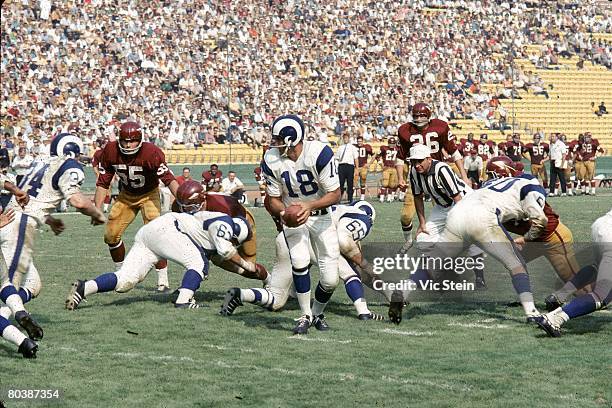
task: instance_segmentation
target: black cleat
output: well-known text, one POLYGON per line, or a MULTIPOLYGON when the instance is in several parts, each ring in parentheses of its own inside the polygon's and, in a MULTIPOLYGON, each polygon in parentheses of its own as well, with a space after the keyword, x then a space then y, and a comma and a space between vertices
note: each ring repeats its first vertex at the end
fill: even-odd
POLYGON ((486 290, 487 288, 486 284, 483 278, 479 277, 476 277, 475 280, 475 289, 478 290, 486 290))
POLYGON ((24 311, 20 311, 15 313, 15 319, 20 326, 27 331, 29 337, 33 340, 39 340, 43 338, 43 330, 41 326, 34 320, 28 312, 24 311))
POLYGON ((405 303, 403 299, 403 295, 400 291, 396 291, 391 295, 391 300, 389 305, 388 314, 390 321, 397 325, 399 325, 402 320, 402 313, 405 303))
POLYGON ((385 320, 384 316, 371 312, 370 313, 357 315, 359 320, 364 320, 383 321, 385 320))
POLYGON ((31 339, 29 338, 25 338, 19 346, 18 351, 25 358, 35 359, 36 357, 36 353, 38 349, 38 345, 31 339))
POLYGON ((196 303, 195 298, 192 297, 187 303, 174 303, 174 307, 178 309, 196 309, 207 306, 205 305, 196 303))
POLYGON ((551 294, 545 298, 545 305, 547 312, 551 312, 562 306, 563 304, 557 297, 555 294, 551 294))
POLYGON ((560 337, 561 335, 560 327, 557 326, 550 322, 546 316, 547 315, 542 315, 534 318, 534 322, 551 337, 560 337))
POLYGON ((65 308, 68 310, 72 310, 76 309, 81 302, 86 300, 84 292, 85 290, 85 281, 79 280, 72 283, 70 291, 65 301, 65 308))
POLYGON ((231 316, 235 310, 238 306, 242 306, 243 304, 240 298, 240 288, 232 288, 227 291, 224 300, 224 302, 219 313, 220 314, 226 316, 231 316))
POLYGON ((322 331, 326 331, 330 329, 329 325, 327 323, 323 314, 314 317, 312 324, 317 330, 322 331))
POLYGON ((297 323, 293 330, 293 334, 296 335, 300 335, 304 334, 304 335, 308 333, 308 328, 309 328, 311 324, 311 320, 310 316, 306 315, 302 315, 300 318, 296 319, 297 323))

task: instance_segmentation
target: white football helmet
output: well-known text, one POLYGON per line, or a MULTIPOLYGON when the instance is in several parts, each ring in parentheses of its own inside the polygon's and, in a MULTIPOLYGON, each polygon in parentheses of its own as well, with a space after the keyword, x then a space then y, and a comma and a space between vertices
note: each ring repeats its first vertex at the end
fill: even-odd
POLYGON ((352 206, 361 210, 370 216, 370 217, 373 223, 374 222, 376 217, 376 212, 374 208, 369 202, 365 201, 358 201, 354 203, 353 202, 352 206))

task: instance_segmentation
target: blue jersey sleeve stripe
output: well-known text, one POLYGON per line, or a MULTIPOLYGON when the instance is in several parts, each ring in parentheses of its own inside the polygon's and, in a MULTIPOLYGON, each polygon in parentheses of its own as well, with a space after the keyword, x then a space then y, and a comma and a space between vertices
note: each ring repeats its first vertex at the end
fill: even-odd
POLYGON ((546 197, 546 193, 544 189, 541 185, 528 184, 521 188, 520 193, 520 201, 524 200, 527 195, 531 192, 537 192, 541 194, 545 197, 546 197))
POLYGON ((203 230, 207 230, 211 224, 218 221, 222 221, 227 223, 231 228, 232 232, 233 230, 233 221, 230 216, 225 215, 206 220, 203 223, 203 230))
POLYGON ((332 150, 329 146, 325 146, 320 153, 317 159, 316 164, 317 173, 320 173, 323 169, 332 159, 334 155, 332 150))
POLYGON ((265 160, 266 159, 262 160, 260 165, 261 169, 266 175, 270 177, 274 177, 272 170, 269 167, 265 161, 265 160))
POLYGON ((52 186, 54 190, 59 190, 59 180, 66 171, 70 169, 79 169, 83 172, 83 168, 80 163, 73 159, 69 159, 64 162, 52 177, 52 186))

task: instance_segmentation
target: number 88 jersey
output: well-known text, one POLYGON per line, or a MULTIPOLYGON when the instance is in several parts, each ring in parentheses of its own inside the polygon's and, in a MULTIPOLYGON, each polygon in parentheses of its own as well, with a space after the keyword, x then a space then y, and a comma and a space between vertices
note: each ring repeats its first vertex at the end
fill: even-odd
POLYGON ((284 204, 288 206, 301 201, 313 201, 330 192, 337 190, 340 186, 333 152, 329 146, 318 141, 304 141, 301 155, 296 162, 280 154, 278 149, 272 147, 267 151, 261 164, 261 168, 267 185, 267 193, 272 197, 281 197, 284 204))
MULTIPOLYGON (((57 207, 62 199, 68 199, 74 194, 79 192, 85 177, 82 166, 77 160, 70 158, 51 157, 48 161, 38 161, 34 163, 29 172, 19 183, 18 187, 26 192, 30 197, 29 202, 23 210, 24 213, 36 219, 39 224, 44 223, 44 218, 57 207)), ((22 211, 14 196, 8 206, 18 211, 22 211)))

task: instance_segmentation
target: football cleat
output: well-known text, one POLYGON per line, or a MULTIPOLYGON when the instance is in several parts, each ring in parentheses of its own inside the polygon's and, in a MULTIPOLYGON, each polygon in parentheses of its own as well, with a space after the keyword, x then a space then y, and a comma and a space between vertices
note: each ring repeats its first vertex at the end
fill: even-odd
POLYGON ((364 314, 360 314, 358 317, 359 320, 364 320, 383 321, 385 320, 384 316, 371 312, 370 313, 364 314))
POLYGON ((311 320, 310 316, 306 315, 302 315, 302 316, 297 319, 296 318, 297 323, 293 330, 293 334, 296 335, 300 335, 304 334, 304 335, 308 333, 308 328, 309 328, 311 324, 311 320))
POLYGON ((322 331, 326 331, 330 329, 329 325, 327 323, 323 314, 314 317, 312 324, 317 330, 322 331))
POLYGON ((551 312, 555 310, 563 305, 563 302, 560 301, 555 294, 551 294, 545 298, 545 305, 547 312, 551 312))
POLYGON ((35 359, 36 357, 36 353, 38 349, 38 345, 31 339, 29 338, 25 338, 19 346, 18 351, 25 358, 35 359))
POLYGON ((27 331, 29 337, 33 340, 39 340, 43 338, 43 330, 41 326, 34 320, 28 312, 24 311, 20 311, 15 313, 15 319, 20 326, 27 331))
POLYGON ((401 324, 402 318, 402 312, 405 304, 402 293, 397 291, 392 294, 390 303, 389 305, 388 314, 390 321, 397 325, 401 324))
POLYGON ((486 284, 484 279, 480 277, 476 277, 475 280, 475 288, 478 290, 486 290, 487 288, 486 284))
POLYGON ((243 304, 240 298, 240 288, 232 288, 227 291, 224 300, 224 302, 219 313, 220 314, 226 316, 231 316, 235 310, 238 306, 242 306, 243 304))
POLYGON ((192 297, 187 303, 174 303, 174 307, 180 309, 197 309, 205 306, 206 305, 199 304, 194 300, 196 299, 192 297))
POLYGON ((69 293, 65 301, 65 308, 68 310, 72 310, 76 309, 81 302, 86 300, 84 293, 85 289, 85 281, 79 280, 73 282, 69 293))
POLYGON ((533 322, 537 323, 539 327, 547 333, 551 337, 560 337, 561 335, 560 327, 555 325, 548 319, 546 315, 542 315, 534 318, 533 322))
POLYGON ((169 293, 170 291, 170 287, 166 285, 162 284, 160 284, 159 286, 158 284, 157 291, 159 293, 169 293))

